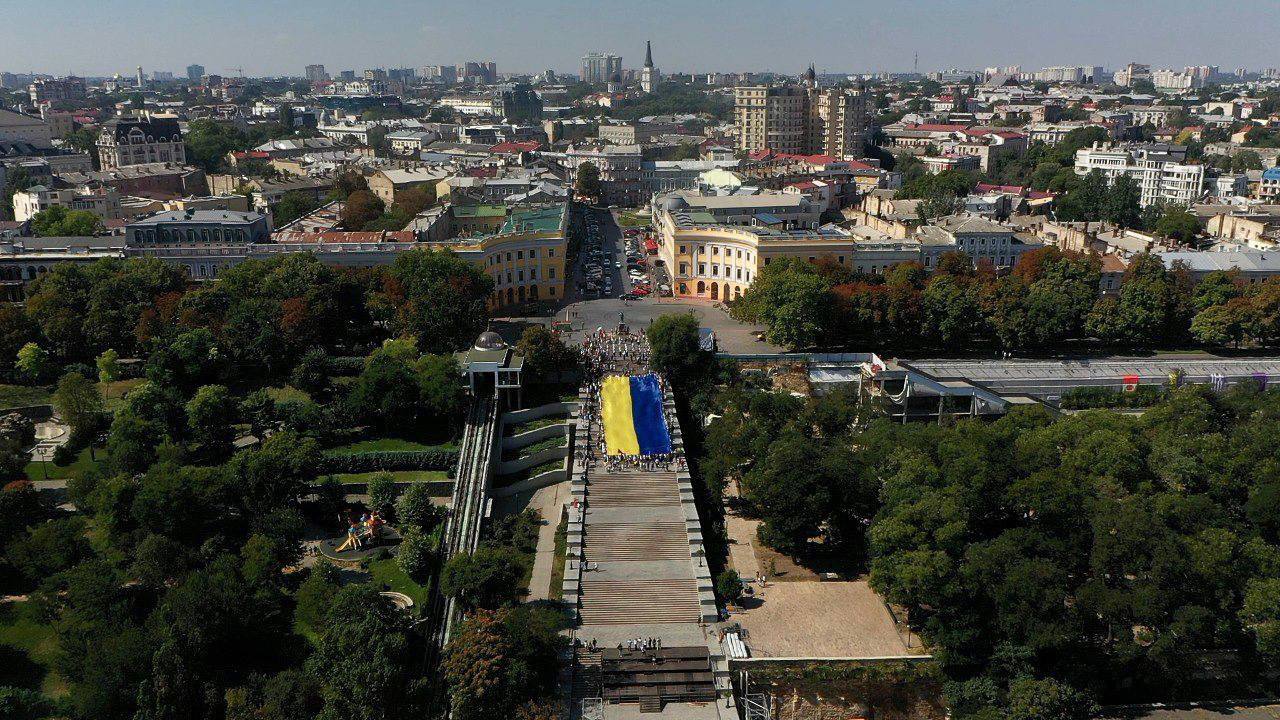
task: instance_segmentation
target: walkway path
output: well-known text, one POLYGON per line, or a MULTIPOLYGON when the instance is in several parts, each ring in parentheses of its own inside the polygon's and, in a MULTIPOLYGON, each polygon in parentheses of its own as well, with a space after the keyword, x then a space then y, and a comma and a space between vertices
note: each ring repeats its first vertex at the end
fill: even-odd
POLYGON ((532 601, 550 599, 550 589, 556 552, 555 543, 555 534, 561 519, 562 513, 569 496, 569 483, 565 481, 535 491, 528 505, 538 511, 542 519, 530 582, 528 599, 532 601))

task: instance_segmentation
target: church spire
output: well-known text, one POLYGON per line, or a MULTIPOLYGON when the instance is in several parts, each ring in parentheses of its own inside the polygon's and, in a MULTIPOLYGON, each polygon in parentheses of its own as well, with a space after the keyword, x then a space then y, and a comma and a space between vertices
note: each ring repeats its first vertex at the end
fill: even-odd
POLYGON ((651 49, 651 43, 647 39, 646 44, 646 53, 645 58, 644 67, 649 68, 653 68, 653 63, 651 49))

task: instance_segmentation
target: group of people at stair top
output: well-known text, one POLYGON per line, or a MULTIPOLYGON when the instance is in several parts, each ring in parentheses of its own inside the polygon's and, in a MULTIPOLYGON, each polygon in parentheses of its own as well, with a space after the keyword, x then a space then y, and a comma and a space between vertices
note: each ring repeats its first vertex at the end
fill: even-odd
POLYGON ((377 510, 366 511, 366 512, 358 518, 352 513, 348 513, 345 519, 340 516, 340 520, 345 520, 348 526, 346 540, 336 548, 337 553, 349 550, 361 550, 367 545, 376 545, 385 522, 377 510))
POLYGON ((580 350, 582 361, 583 374, 590 381, 596 381, 606 373, 615 372, 635 373, 646 372, 651 357, 651 353, 646 337, 641 333, 632 333, 624 329, 612 331, 599 328, 584 339, 580 350))
MULTIPOLYGON (((632 333, 623 329, 612 331, 599 328, 583 340, 580 350, 584 375, 587 383, 587 402, 581 410, 587 429, 585 441, 574 451, 574 460, 583 468, 582 477, 586 479, 586 468, 594 464, 598 457, 604 457, 607 471, 616 472, 627 470, 652 471, 687 469, 687 465, 682 453, 676 452, 653 454, 608 454, 601 416, 601 393, 603 376, 610 373, 642 374, 649 372, 650 349, 644 333, 632 333)), ((667 428, 673 427, 675 420, 671 411, 664 407, 663 411, 667 428)), ((665 379, 658 375, 659 388, 665 396, 667 388, 665 379)))
MULTIPOLYGON (((657 651, 661 650, 661 637, 638 637, 629 639, 625 643, 626 649, 632 651, 657 651)), ((624 647, 624 643, 619 643, 617 649, 621 651, 624 647)))

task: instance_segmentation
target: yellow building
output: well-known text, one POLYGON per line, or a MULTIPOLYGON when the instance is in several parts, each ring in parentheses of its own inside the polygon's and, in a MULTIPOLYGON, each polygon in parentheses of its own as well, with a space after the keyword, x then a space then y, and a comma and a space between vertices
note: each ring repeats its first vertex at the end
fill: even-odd
MULTIPOLYGON (((493 234, 468 237, 458 237, 425 244, 431 247, 448 247, 460 256, 476 262, 494 279, 495 289, 490 301, 490 309, 544 300, 554 302, 563 298, 566 281, 565 260, 567 246, 568 204, 539 208, 513 209, 493 234)), ((454 211, 464 209, 455 206, 454 211)))
POLYGON ((778 258, 797 258, 811 263, 825 259, 861 273, 881 273, 896 263, 920 260, 920 244, 912 240, 890 238, 865 227, 862 233, 836 226, 806 227, 769 222, 756 218, 749 224, 723 224, 710 213, 666 206, 659 201, 655 206, 653 218, 661 262, 671 271, 673 296, 725 301, 736 299, 746 291, 764 266, 778 258))

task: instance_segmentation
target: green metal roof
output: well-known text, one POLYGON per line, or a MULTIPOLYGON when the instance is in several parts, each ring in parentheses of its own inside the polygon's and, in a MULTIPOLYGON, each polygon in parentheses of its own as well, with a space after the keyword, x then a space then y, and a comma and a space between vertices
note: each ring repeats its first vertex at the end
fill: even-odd
POLYGON ((501 205, 457 205, 452 208, 453 217, 502 217, 506 215, 507 211, 505 206, 501 205))
POLYGON ((565 211, 564 205, 554 207, 520 210, 513 211, 508 217, 501 230, 502 233, 525 232, 555 232, 560 229, 565 211))

